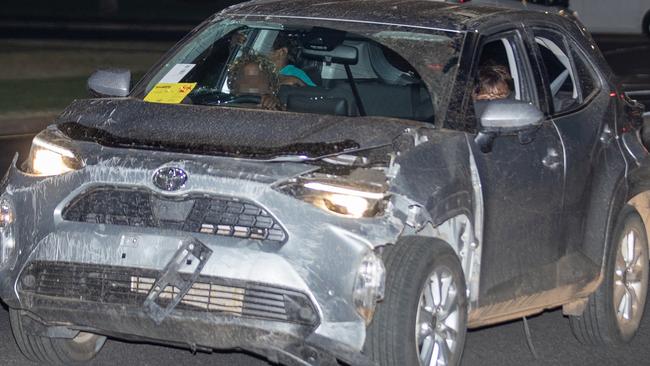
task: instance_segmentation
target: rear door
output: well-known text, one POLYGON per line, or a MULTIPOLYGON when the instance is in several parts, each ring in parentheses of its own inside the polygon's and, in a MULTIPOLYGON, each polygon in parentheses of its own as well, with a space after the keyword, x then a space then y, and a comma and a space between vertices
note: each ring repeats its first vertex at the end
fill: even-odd
MULTIPOLYGON (((595 213, 590 211, 590 206, 594 200, 607 199, 609 192, 598 192, 599 182, 603 180, 616 180, 618 177, 611 177, 617 166, 625 165, 616 140, 616 93, 609 90, 604 76, 600 74, 585 45, 580 43, 567 32, 561 30, 554 24, 533 24, 527 30, 534 45, 539 74, 543 81, 543 93, 547 95, 549 113, 560 134, 566 153, 566 174, 562 220, 565 224, 562 235, 568 258, 572 260, 579 260, 580 255, 589 254, 587 218, 595 213)), ((566 270, 572 274, 564 276, 565 281, 576 282, 589 280, 589 276, 596 276, 598 268, 591 268, 591 271, 566 270)))

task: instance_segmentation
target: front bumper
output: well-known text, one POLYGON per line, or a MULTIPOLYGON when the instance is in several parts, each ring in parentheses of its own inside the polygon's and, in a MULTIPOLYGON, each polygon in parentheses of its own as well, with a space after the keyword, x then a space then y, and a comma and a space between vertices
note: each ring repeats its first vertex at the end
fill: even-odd
MULTIPOLYGON (((24 175, 13 166, 8 175, 6 196, 16 208, 16 253, 0 270, 0 296, 9 306, 27 311, 43 325, 83 329, 104 334, 209 349, 243 348, 286 363, 315 364, 336 358, 351 364, 368 363, 361 353, 365 336, 365 324, 352 303, 352 292, 357 269, 364 256, 376 247, 396 241, 402 229, 398 221, 389 217, 355 220, 334 216, 271 189, 272 182, 313 168, 302 164, 281 163, 269 170, 268 163, 243 162, 211 157, 191 157, 160 153, 153 159, 150 153, 137 158, 132 152, 105 148, 101 151, 112 158, 89 163, 83 170, 56 177, 40 178, 24 175), (66 209, 85 193, 98 189, 124 189, 150 193, 159 199, 173 204, 153 207, 156 217, 174 218, 160 211, 181 207, 188 197, 232 197, 259 207, 281 227, 283 234, 266 232, 263 239, 254 237, 250 229, 244 237, 231 230, 227 234, 193 229, 168 220, 157 220, 156 226, 104 217, 92 221, 77 213, 74 220, 66 215, 66 209), (157 321, 145 307, 146 296, 185 243, 194 239, 213 253, 207 261, 186 260, 178 264, 178 277, 188 279, 194 272, 199 276, 171 312, 157 321), (171 164, 180 166, 191 175, 185 189, 172 194, 158 190, 151 182, 153 171, 171 164), (68 275, 53 278, 56 273, 68 275)), ((166 294, 159 295, 161 307, 168 305, 177 289, 170 285, 166 294)))
POLYGON ((172 313, 160 324, 155 322, 140 308, 120 305, 67 301, 49 297, 34 296, 30 298, 29 315, 33 318, 30 330, 36 334, 53 336, 61 325, 67 329, 91 332, 128 340, 146 341, 201 350, 222 349, 244 349, 266 357, 269 361, 290 365, 338 365, 337 360, 353 365, 374 365, 369 360, 358 352, 330 339, 315 334, 307 327, 285 323, 268 322, 245 318, 212 314, 200 314, 179 310, 172 313))

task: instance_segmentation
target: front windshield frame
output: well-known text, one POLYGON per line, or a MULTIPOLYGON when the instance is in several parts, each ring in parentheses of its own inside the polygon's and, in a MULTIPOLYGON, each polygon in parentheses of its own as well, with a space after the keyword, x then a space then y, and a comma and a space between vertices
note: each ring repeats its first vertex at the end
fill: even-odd
MULTIPOLYGON (((189 49, 195 48, 197 43, 209 35, 220 34, 222 37, 238 27, 262 25, 280 30, 284 27, 319 27, 339 30, 367 38, 396 52, 411 64, 418 73, 431 96, 436 126, 442 126, 446 113, 446 108, 449 102, 450 93, 458 71, 458 62, 465 40, 466 33, 453 30, 445 30, 430 28, 345 21, 312 19, 308 18, 293 18, 247 15, 231 15, 225 16, 217 15, 202 24, 165 55, 163 59, 146 74, 133 89, 132 97, 142 99, 146 96, 147 88, 155 83, 155 79, 164 74, 164 70, 168 70, 183 53, 187 54, 189 49), (443 47, 422 47, 427 40, 443 43, 443 47), (221 33, 214 28, 222 27, 221 33)), ((211 42, 216 42, 218 37, 213 37, 211 42)))

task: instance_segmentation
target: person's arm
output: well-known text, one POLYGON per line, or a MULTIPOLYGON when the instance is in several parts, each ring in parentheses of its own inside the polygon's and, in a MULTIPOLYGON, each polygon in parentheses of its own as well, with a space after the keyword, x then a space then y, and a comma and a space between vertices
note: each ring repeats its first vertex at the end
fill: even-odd
POLYGON ((303 87, 307 85, 305 82, 299 78, 295 76, 290 76, 280 75, 280 85, 284 85, 293 86, 303 87))
POLYGON ((271 110, 275 110, 282 111, 286 110, 285 106, 283 105, 282 104, 278 97, 270 94, 264 94, 266 95, 262 95, 260 105, 263 109, 271 110))

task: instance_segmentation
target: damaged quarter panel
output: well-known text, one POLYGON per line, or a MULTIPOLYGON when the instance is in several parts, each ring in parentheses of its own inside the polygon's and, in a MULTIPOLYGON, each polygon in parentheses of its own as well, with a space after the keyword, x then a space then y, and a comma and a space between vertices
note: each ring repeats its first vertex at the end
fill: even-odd
MULTIPOLYGON (((399 174, 393 181, 393 191, 403 195, 413 201, 413 204, 420 205, 428 213, 430 225, 437 226, 455 216, 463 214, 473 218, 472 181, 469 165, 470 159, 465 134, 448 130, 429 131, 421 130, 422 136, 410 136, 406 135, 399 141, 403 144, 412 144, 408 150, 403 146, 399 146, 397 151, 406 150, 399 154, 396 163, 399 167, 399 174)), ((421 228, 428 222, 421 222, 417 227, 421 228)))

